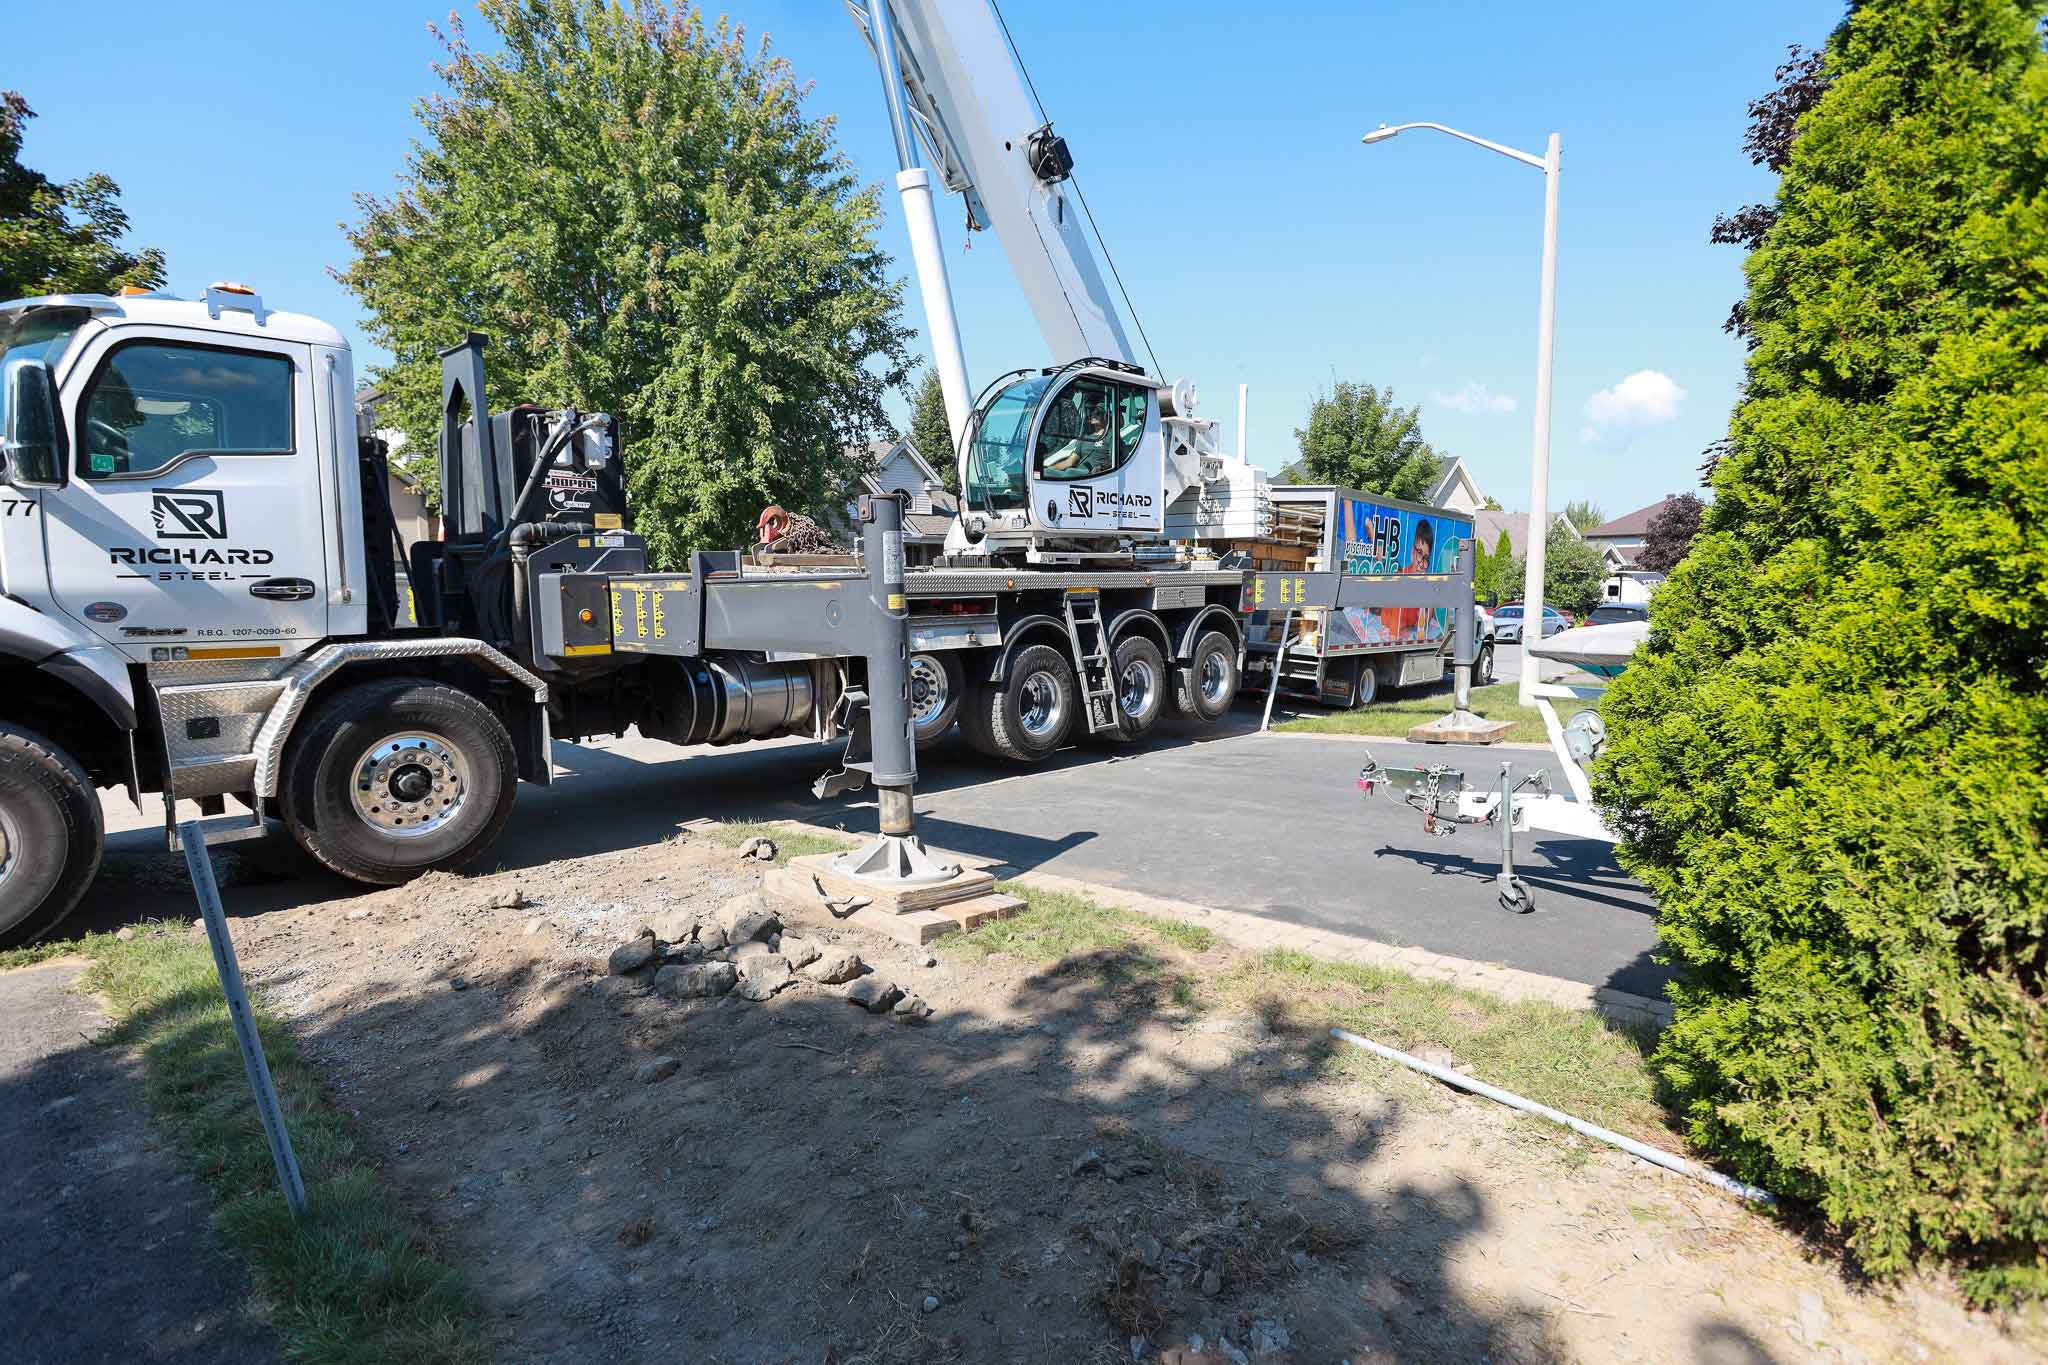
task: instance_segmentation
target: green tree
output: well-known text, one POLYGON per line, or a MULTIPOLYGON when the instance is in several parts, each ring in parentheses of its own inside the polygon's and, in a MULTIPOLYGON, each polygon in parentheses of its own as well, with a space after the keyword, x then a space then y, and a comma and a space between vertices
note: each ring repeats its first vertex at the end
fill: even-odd
POLYGON ((636 521, 656 565, 677 565, 689 549, 743 543, 764 503, 818 510, 855 478, 866 440, 887 429, 881 398, 910 372, 899 294, 875 240, 879 203, 834 145, 830 121, 806 119, 789 65, 723 22, 708 28, 696 8, 586 0, 480 0, 497 40, 479 50, 453 22, 438 71, 448 90, 416 106, 424 130, 393 197, 359 196, 353 262, 339 277, 371 310, 370 334, 393 352, 386 411, 416 451, 432 451, 439 399, 437 351, 473 327, 491 335, 491 398, 612 412, 620 421, 636 521))
POLYGON ((1490 553, 1483 544, 1475 546, 1474 588, 1476 597, 1484 601, 1505 601, 1520 594, 1520 580, 1514 577, 1518 561, 1507 528, 1502 528, 1490 553))
POLYGON ((1422 437, 1418 409, 1395 407, 1392 390, 1339 380, 1330 393, 1318 393, 1313 402, 1306 427, 1295 430, 1303 468, 1308 482, 1340 485, 1402 499, 1418 500, 1429 492, 1438 477, 1437 455, 1422 437))
POLYGON ((935 370, 927 370, 916 396, 911 417, 909 437, 918 454, 938 471, 946 489, 957 495, 960 490, 957 458, 944 401, 943 389, 935 370))
POLYGON ((165 281, 165 257, 157 248, 124 251, 119 245, 130 225, 119 201, 119 186, 99 172, 58 184, 20 162, 26 125, 36 114, 16 91, 0 91, 0 300, 56 293, 111 293, 123 287, 159 288, 165 281))
POLYGON ((1581 499, 1569 502, 1564 509, 1564 516, 1582 533, 1588 532, 1608 520, 1597 502, 1581 499))
MULTIPOLYGON (((1544 602, 1573 617, 1584 617, 1602 601, 1602 586, 1607 574, 1601 551, 1553 520, 1546 540, 1544 602)), ((1526 556, 1514 556, 1500 587, 1504 598, 1521 597, 1527 578, 1526 556)))
POLYGON ((1868 1270, 1895 1273, 1923 1253, 1947 1256, 1968 1291, 1984 1300, 2048 1290, 2048 841, 2048 191, 2048 76, 2040 5, 2009 0, 1862 0, 1825 47, 1825 91, 1797 121, 1773 208, 1752 244, 1741 324, 1752 344, 1743 395, 1716 459, 1702 533, 1653 600, 1648 645, 1605 702, 1611 747, 1595 769, 1596 798, 1622 836, 1621 858, 1658 896, 1660 943, 1680 972, 1656 1059, 1698 1141, 1750 1180, 1817 1204, 1868 1270))

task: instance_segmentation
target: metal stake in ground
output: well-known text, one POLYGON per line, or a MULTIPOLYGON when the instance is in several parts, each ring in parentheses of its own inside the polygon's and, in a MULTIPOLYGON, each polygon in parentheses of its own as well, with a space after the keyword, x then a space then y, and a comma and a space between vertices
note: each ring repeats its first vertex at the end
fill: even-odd
POLYGON ((305 1190, 261 1044, 228 928, 200 822, 188 821, 179 826, 179 838, 207 932, 245 1068, 288 1206, 295 1219, 304 1215, 306 1204, 305 1190))
POLYGON ((908 885, 943 882, 961 875, 958 865, 933 859, 915 833, 913 795, 916 770, 908 669, 909 638, 902 530, 903 504, 900 495, 863 496, 859 503, 867 577, 868 608, 876 623, 867 657, 868 721, 871 745, 871 773, 878 797, 880 834, 872 844, 836 858, 831 865, 837 872, 871 881, 908 885))

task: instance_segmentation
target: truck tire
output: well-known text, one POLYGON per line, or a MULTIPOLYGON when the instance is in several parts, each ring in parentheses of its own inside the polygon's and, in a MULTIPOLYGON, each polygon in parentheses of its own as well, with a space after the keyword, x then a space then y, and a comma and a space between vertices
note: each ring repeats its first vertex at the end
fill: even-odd
POLYGON ((908 672, 915 743, 920 750, 930 748, 945 736, 959 716, 965 688, 964 673, 955 651, 915 653, 910 657, 908 672))
POLYGON ((1080 696, 1072 665, 1060 650, 1042 643, 1025 648, 1013 657, 1004 680, 977 688, 967 700, 973 707, 972 716, 962 715, 963 734, 979 752, 1017 762, 1034 763, 1046 758, 1064 744, 1080 710, 1080 696))
POLYGON ((1118 710, 1118 725, 1090 737, 1112 743, 1131 743, 1143 738, 1153 729, 1165 709, 1171 682, 1163 653, 1155 642, 1141 634, 1128 634, 1116 644, 1112 659, 1111 682, 1118 710))
POLYGON ((1379 674, 1375 662, 1369 658, 1361 658, 1358 662, 1358 672, 1352 691, 1351 709, 1358 709, 1370 705, 1377 700, 1380 684, 1379 674))
POLYGON ((1213 723, 1221 719, 1235 700, 1239 681, 1236 648, 1229 636, 1220 630, 1212 630, 1200 636, 1186 664, 1174 671, 1174 695, 1176 708, 1185 718, 1204 723, 1213 723))
POLYGON ((1471 686, 1478 687, 1491 685, 1494 680, 1494 646, 1490 643, 1484 643, 1480 648, 1473 668, 1471 686))
POLYGON ((73 909, 99 868, 104 838, 103 817, 97 795, 86 773, 65 751, 35 732, 0 722, 0 948, 23 946, 43 938, 73 909))
POLYGON ((423 678, 361 683, 337 693, 299 726, 287 755, 281 805, 285 824, 295 841, 321 864, 354 881, 384 885, 399 884, 431 870, 458 866, 479 854, 496 838, 508 817, 516 786, 516 763, 510 736, 498 718, 474 696, 423 678))

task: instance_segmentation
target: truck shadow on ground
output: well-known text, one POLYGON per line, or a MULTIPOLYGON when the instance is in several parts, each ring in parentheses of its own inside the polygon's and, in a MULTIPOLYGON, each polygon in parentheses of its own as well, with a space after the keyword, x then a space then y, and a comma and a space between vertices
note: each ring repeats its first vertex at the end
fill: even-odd
POLYGON ((1449 1268, 1495 1220, 1488 1197, 1460 1177, 1374 1179, 1402 1145, 1407 1111, 1401 1102, 1342 1107, 1311 1101, 1337 1064, 1326 1040, 1244 1021, 1245 1033, 1200 1032, 1155 961, 1131 947, 1070 958, 979 1007, 953 1008, 924 1028, 866 1014, 820 992, 689 1004, 622 992, 558 961, 470 961, 428 983, 335 990, 322 965, 268 972, 266 990, 309 1000, 294 1028, 337 1104, 358 1116, 370 1152, 473 1277, 505 1355, 638 1360, 756 1358, 1069 1362, 1131 1358, 1130 1342, 1283 1342, 1275 1359, 1324 1360, 1375 1349, 1410 1359, 1565 1359, 1555 1304, 1511 1292, 1475 1302, 1449 1268), (680 1060, 673 1077, 643 1085, 637 1068, 660 1056, 680 1060))
MULTIPOLYGON (((1597 840, 1552 838, 1536 840, 1533 860, 1527 839, 1518 838, 1515 871, 1540 896, 1543 891, 1652 917, 1656 912, 1646 889, 1618 866, 1609 845, 1597 840)), ((1479 857, 1438 848, 1407 848, 1385 845, 1376 851, 1376 856, 1401 858, 1430 869, 1434 875, 1452 876, 1492 885, 1500 869, 1497 842, 1479 857)))

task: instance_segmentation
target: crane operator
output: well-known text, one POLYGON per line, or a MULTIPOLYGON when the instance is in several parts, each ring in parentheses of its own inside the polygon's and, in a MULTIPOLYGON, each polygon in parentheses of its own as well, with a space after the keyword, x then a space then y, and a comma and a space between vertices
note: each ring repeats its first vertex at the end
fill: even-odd
POLYGON ((1075 400, 1083 409, 1079 433, 1071 437, 1043 461, 1042 470, 1063 478, 1084 478, 1109 471, 1113 463, 1109 433, 1110 424, 1107 398, 1089 386, 1076 385, 1075 400))

